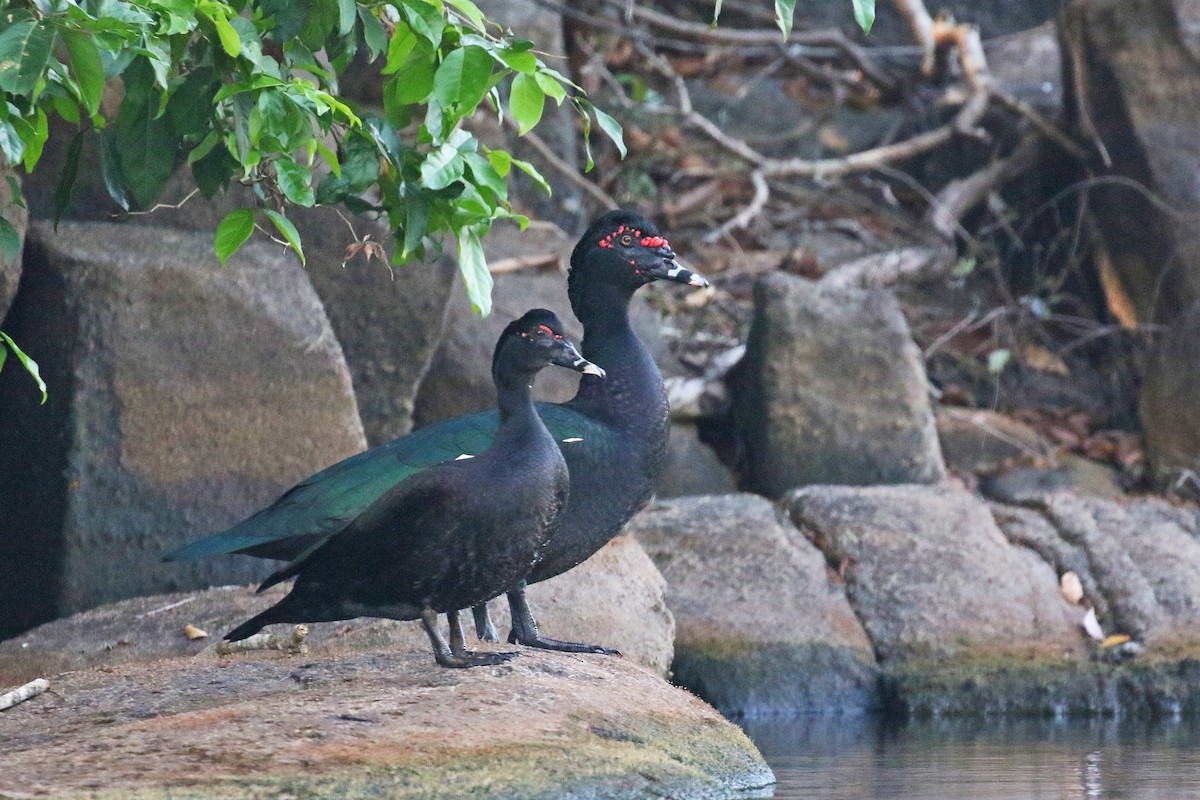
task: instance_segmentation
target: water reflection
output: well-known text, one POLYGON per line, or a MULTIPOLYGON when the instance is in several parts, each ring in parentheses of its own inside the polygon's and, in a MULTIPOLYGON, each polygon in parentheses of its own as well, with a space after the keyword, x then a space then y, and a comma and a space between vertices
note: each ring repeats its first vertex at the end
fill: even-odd
POLYGON ((1093 798, 1132 800, 1200 800, 1200 725, 1186 722, 1153 724, 1102 720, 926 721, 893 727, 870 718, 749 721, 742 723, 778 776, 775 800, 862 800, 884 798, 908 800, 1083 800, 1093 798))

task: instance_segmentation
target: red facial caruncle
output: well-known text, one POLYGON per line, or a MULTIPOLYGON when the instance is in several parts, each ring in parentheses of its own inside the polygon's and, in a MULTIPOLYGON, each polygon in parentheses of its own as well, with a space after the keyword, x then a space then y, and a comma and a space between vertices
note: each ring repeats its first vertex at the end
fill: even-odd
POLYGON ((633 239, 638 241, 641 246, 651 248, 669 247, 669 243, 665 238, 658 236, 643 236, 640 231, 621 225, 615 231, 600 239, 598 246, 602 248, 610 248, 614 247, 612 241, 615 236, 628 235, 633 239))

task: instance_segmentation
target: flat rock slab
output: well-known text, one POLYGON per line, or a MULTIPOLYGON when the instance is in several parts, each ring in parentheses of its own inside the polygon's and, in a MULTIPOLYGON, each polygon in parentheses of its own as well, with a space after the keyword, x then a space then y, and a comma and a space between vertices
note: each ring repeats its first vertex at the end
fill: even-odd
POLYGON ((945 475, 923 363, 895 297, 888 291, 825 287, 778 271, 761 279, 754 289, 755 313, 744 358, 731 376, 733 408, 746 453, 745 486, 775 498, 796 487, 813 484, 863 485, 937 482, 945 475))
POLYGON ((207 654, 50 676, 51 692, 0 714, 0 795, 106 798, 260 798, 264 797, 411 798, 624 798, 647 797, 730 798, 773 783, 771 772, 746 736, 700 700, 642 668, 614 657, 524 651, 507 665, 450 671, 434 665, 428 653, 392 649, 352 652, 315 646, 308 656, 256 651, 222 658, 207 654))
POLYGON ((667 602, 676 617, 674 679, 730 715, 862 713, 873 703, 877 676, 871 646, 840 585, 830 577, 823 557, 765 498, 742 494, 683 498, 654 504, 631 522, 629 530, 642 542, 668 582, 667 602))
MULTIPOLYGON (((257 596, 252 586, 229 586, 206 590, 141 597, 113 603, 46 624, 0 644, 0 684, 22 684, 35 678, 70 670, 104 668, 200 653, 239 623, 279 600, 289 587, 274 587, 257 596), (187 640, 184 626, 192 625, 210 634, 208 639, 187 640)), ((620 649, 625 658, 665 676, 671 661, 674 621, 663 600, 664 581, 641 547, 630 536, 620 536, 572 571, 529 588, 530 604, 546 634, 558 638, 583 640, 620 649)), ((351 621, 311 624, 308 640, 315 649, 326 646, 346 650, 396 648, 429 654, 428 641, 419 623, 366 618, 351 621)), ((503 636, 508 630, 507 603, 493 602, 493 618, 503 636)), ((270 626, 266 632, 286 632, 287 626, 270 626)))

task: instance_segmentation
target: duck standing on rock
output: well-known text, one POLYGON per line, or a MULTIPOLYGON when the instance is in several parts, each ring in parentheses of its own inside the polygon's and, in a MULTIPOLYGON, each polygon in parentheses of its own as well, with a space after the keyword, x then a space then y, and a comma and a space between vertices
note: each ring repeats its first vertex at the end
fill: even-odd
MULTIPOLYGON (((563 452, 571 474, 571 497, 559 531, 542 551, 542 559, 526 577, 528 584, 551 578, 579 564, 606 544, 650 497, 665 460, 669 426, 667 396, 656 364, 631 330, 628 305, 637 289, 659 279, 695 286, 708 286, 708 280, 678 265, 674 251, 652 222, 633 211, 612 211, 595 220, 572 251, 567 287, 571 305, 584 330, 583 355, 608 373, 604 381, 584 375, 576 396, 565 404, 536 403, 537 411, 563 452)), ((435 424, 344 460, 302 481, 269 506, 228 530, 193 542, 166 557, 174 561, 236 552, 263 558, 293 559, 329 533, 345 526, 400 480, 440 462, 485 451, 496 434, 499 419, 494 411, 485 411, 435 424)), ((507 592, 514 624, 508 641, 535 647, 576 652, 615 652, 601 646, 561 641, 541 636, 526 600, 524 584, 507 592)), ((481 638, 497 639, 483 604, 475 607, 476 628, 481 638)))
POLYGON ((571 368, 600 380, 605 372, 582 357, 563 333, 561 321, 551 312, 537 308, 508 325, 497 343, 491 369, 497 392, 499 426, 489 447, 475 457, 446 461, 405 478, 384 493, 343 529, 325 536, 262 584, 259 591, 293 577, 298 578, 290 593, 278 603, 234 629, 225 638, 232 641, 245 639, 270 623, 332 621, 367 616, 422 621, 438 664, 448 668, 497 664, 512 658, 512 653, 478 653, 466 650, 458 611, 517 587, 562 519, 567 504, 569 477, 563 455, 533 406, 530 392, 535 374, 550 363, 571 368), (451 636, 449 647, 437 626, 438 612, 448 613, 451 636))

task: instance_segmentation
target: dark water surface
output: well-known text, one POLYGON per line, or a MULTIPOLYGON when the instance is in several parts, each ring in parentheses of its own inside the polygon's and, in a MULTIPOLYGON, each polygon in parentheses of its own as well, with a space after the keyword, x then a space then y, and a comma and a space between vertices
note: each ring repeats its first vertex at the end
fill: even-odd
POLYGON ((742 723, 775 772, 779 782, 774 795, 777 800, 863 800, 879 798, 898 800, 1083 800, 1094 798, 1133 800, 1200 800, 1200 724, 1189 722, 1139 723, 1108 720, 925 721, 895 727, 868 718, 747 721, 742 723))

